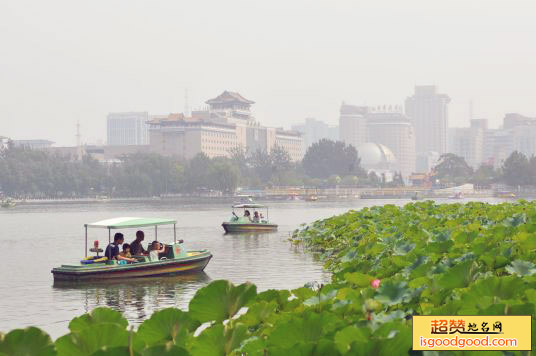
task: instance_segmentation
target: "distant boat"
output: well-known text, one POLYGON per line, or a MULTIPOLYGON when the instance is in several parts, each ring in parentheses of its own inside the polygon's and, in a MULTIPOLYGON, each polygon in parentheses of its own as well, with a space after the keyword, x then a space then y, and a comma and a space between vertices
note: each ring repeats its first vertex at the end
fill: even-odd
POLYGON ((495 197, 500 198, 509 199, 516 198, 516 195, 512 192, 497 192, 495 195, 495 197))
POLYGON ((264 205, 252 203, 248 203, 244 204, 232 205, 232 218, 228 221, 222 223, 222 226, 226 233, 260 232, 271 232, 277 230, 278 226, 277 224, 270 223, 268 220, 268 207, 264 205), (259 218, 251 217, 251 213, 250 210, 256 210, 259 209, 266 209, 266 217, 261 216, 263 215, 259 213, 259 218), (235 212, 235 209, 239 209, 243 212, 242 216, 238 216, 235 212))
POLYGON ((310 195, 306 197, 305 200, 308 201, 317 201, 318 199, 319 198, 315 195, 310 195))
POLYGON ((464 196, 462 192, 457 192, 453 195, 448 197, 450 198, 448 199, 464 199, 464 196))
POLYGON ((0 207, 5 208, 12 208, 16 206, 16 202, 12 199, 11 198, 7 198, 1 201, 0 202, 0 207))
POLYGON ((253 203, 254 201, 253 196, 251 195, 243 194, 234 195, 237 200, 236 199, 236 204, 245 203, 253 203))

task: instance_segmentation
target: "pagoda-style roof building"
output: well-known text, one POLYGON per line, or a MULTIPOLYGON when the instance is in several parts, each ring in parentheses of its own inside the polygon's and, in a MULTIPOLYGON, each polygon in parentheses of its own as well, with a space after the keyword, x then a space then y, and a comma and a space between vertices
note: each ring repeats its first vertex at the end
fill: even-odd
POLYGON ((235 104, 250 105, 255 103, 255 102, 247 99, 243 97, 243 96, 236 92, 225 91, 215 98, 207 100, 206 103, 211 106, 216 105, 223 105, 228 106, 226 105, 235 104))
POLYGON ((206 101, 210 108, 209 109, 211 115, 230 122, 240 122, 252 120, 250 108, 254 101, 248 100, 238 93, 229 91, 225 91, 217 97, 206 101))

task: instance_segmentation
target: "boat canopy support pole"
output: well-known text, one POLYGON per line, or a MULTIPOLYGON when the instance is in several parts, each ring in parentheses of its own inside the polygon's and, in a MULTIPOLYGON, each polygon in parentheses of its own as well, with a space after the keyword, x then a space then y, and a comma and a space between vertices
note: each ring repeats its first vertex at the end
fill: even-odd
POLYGON ((175 244, 177 240, 176 237, 176 224, 173 224, 174 234, 174 242, 175 244))
POLYGON ((155 225, 155 240, 158 241, 157 232, 157 225, 155 225))
POLYGON ((109 236, 109 244, 111 244, 111 230, 112 229, 108 228, 109 236))
POLYGON ((88 229, 86 224, 85 227, 85 250, 84 259, 88 254, 87 255, 87 250, 88 234, 88 229))

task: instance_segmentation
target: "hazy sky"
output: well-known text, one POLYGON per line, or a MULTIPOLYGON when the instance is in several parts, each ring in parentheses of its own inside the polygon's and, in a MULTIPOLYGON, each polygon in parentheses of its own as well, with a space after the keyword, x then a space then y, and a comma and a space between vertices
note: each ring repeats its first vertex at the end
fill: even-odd
POLYGON ((475 116, 489 118, 492 126, 498 126, 505 112, 519 112, 536 117, 536 0, 454 0, 329 0, 242 0, 104 1, 48 0, 44 1, 0 0, 0 135, 16 138, 45 138, 66 146, 74 144, 76 120, 80 121, 84 141, 105 140, 106 114, 115 111, 146 111, 157 114, 182 111, 184 107, 184 90, 188 87, 191 107, 195 108, 226 89, 239 92, 247 98, 256 101, 253 112, 263 125, 287 126, 311 116, 336 124, 340 102, 374 105, 403 103, 415 84, 436 84, 442 92, 451 95, 450 126, 467 125, 469 100, 473 99, 475 116))

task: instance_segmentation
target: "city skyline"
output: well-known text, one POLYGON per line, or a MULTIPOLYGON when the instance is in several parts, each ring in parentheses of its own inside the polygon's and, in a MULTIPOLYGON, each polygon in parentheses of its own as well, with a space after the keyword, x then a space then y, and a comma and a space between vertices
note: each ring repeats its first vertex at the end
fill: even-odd
POLYGON ((80 122, 84 141, 104 140, 105 124, 101 119, 110 112, 143 111, 159 113, 184 111, 184 93, 187 88, 191 108, 225 88, 256 98, 255 116, 269 126, 284 126, 311 116, 332 124, 336 123, 341 100, 365 106, 383 103, 402 103, 415 85, 434 84, 451 97, 450 126, 468 126, 469 101, 473 100, 475 117, 489 118, 491 127, 498 127, 505 112, 517 112, 536 117, 536 103, 533 99, 533 84, 536 80, 532 59, 536 54, 536 45, 532 39, 536 25, 533 20, 536 8, 532 1, 520 1, 506 8, 501 0, 439 3, 420 0, 373 2, 320 2, 313 4, 300 0, 290 2, 276 1, 258 4, 235 0, 224 4, 215 1, 183 2, 162 1, 159 6, 149 7, 140 2, 116 3, 35 2, 29 7, 22 1, 6 0, 0 5, 1 40, 4 54, 0 57, 1 135, 22 139, 43 137, 64 145, 75 143, 76 122, 80 122))

